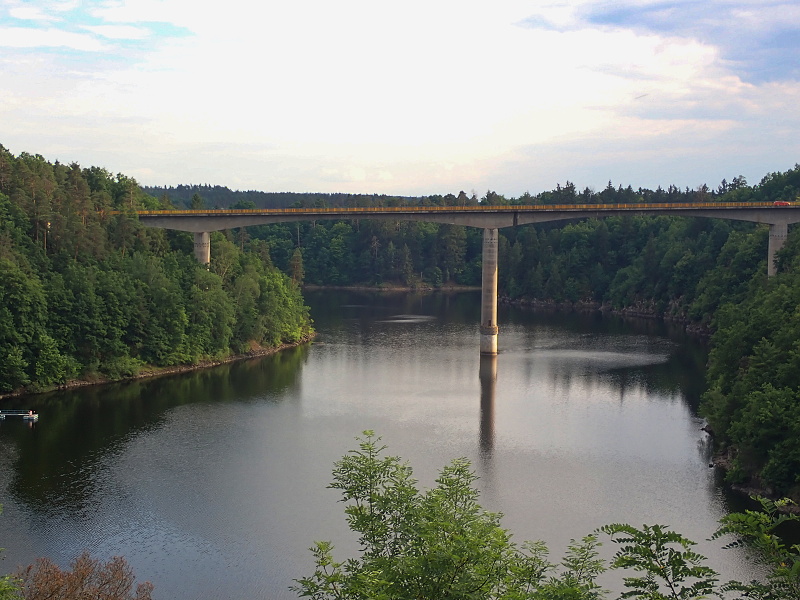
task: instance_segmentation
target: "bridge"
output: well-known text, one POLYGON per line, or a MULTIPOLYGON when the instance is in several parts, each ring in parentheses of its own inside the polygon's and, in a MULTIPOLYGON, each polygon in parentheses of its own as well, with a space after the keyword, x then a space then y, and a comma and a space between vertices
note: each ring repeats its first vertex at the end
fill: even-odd
POLYGON ((719 203, 582 204, 569 205, 493 206, 443 206, 253 209, 138 211, 139 220, 146 226, 192 232, 195 238, 194 255, 203 264, 210 263, 210 232, 249 226, 312 220, 347 220, 370 219, 420 221, 483 228, 482 301, 480 331, 480 353, 487 355, 497 355, 497 296, 498 229, 536 223, 630 215, 654 215, 713 218, 753 222, 769 225, 768 276, 775 275, 775 255, 785 242, 790 224, 800 222, 800 205, 783 205, 759 203, 719 203))

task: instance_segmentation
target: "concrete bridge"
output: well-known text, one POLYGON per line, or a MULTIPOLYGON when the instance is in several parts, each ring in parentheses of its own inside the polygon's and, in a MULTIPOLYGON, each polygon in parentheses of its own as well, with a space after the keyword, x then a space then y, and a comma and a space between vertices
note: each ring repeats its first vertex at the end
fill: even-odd
POLYGON ((769 224, 768 275, 775 275, 775 253, 784 245, 789 225, 800 221, 800 205, 777 205, 761 203, 652 203, 648 204, 541 205, 529 206, 468 206, 324 208, 138 211, 139 220, 147 226, 193 232, 195 237, 195 257, 203 264, 210 263, 210 232, 248 226, 312 220, 346 220, 369 219, 420 221, 483 228, 482 302, 480 332, 480 354, 496 355, 498 346, 497 296, 498 229, 534 223, 628 215, 655 215, 714 218, 769 224))

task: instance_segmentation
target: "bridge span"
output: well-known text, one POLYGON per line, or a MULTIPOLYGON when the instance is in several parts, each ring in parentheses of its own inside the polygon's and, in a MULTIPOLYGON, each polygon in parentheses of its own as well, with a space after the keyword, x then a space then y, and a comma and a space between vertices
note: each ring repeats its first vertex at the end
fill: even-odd
POLYGON ((496 355, 498 347, 497 296, 498 229, 535 223, 629 215, 655 215, 714 218, 754 222, 769 225, 768 276, 775 275, 775 255, 785 242, 790 224, 800 222, 800 205, 783 205, 759 203, 680 203, 560 205, 503 206, 445 206, 251 209, 137 211, 139 220, 146 226, 192 232, 195 238, 195 257, 203 264, 210 263, 210 232, 248 226, 312 220, 350 220, 367 219, 419 221, 483 228, 482 305, 480 331, 480 350, 482 354, 496 355))

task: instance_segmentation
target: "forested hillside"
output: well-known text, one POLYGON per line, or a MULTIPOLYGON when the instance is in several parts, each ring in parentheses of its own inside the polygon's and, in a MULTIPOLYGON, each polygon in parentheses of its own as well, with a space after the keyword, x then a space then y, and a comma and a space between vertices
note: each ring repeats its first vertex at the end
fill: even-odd
POLYGON ((117 378, 134 375, 144 366, 169 366, 219 358, 252 349, 299 341, 310 334, 310 320, 297 285, 272 265, 265 246, 256 242, 239 247, 222 234, 212 236, 212 254, 218 257, 208 270, 197 263, 192 254, 193 239, 189 234, 141 227, 132 211, 167 207, 142 191, 135 181, 121 174, 113 176, 102 168, 48 163, 43 157, 24 153, 15 158, 0 145, 0 383, 0 392, 42 389, 74 379, 117 378), (122 211, 112 216, 110 210, 122 211))
POLYGON ((242 202, 249 203, 258 208, 284 208, 294 206, 367 206, 379 203, 386 205, 402 203, 417 203, 422 199, 410 197, 332 193, 265 192, 253 190, 234 191, 224 186, 214 185, 182 185, 175 186, 143 186, 143 192, 158 198, 167 198, 169 203, 179 208, 228 208, 242 202))
POLYGON ((800 499, 800 230, 791 231, 787 245, 779 258, 779 273, 767 281, 755 279, 750 282, 741 300, 722 304, 713 321, 715 328, 707 378, 709 385, 702 408, 716 435, 717 442, 729 462, 729 480, 769 488, 777 494, 787 494, 800 499))

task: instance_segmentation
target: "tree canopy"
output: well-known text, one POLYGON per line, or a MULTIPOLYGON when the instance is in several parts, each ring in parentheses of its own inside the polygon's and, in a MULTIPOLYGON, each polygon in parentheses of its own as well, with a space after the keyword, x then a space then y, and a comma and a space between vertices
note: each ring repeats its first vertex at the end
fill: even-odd
POLYGON ((100 168, 48 163, 43 157, 24 153, 15 158, 0 145, 0 291, 0 393, 22 389, 41 390, 73 379, 120 378, 134 375, 147 366, 164 367, 201 361, 299 341, 311 334, 311 322, 298 285, 274 267, 262 242, 235 243, 231 232, 214 233, 211 269, 198 264, 192 255, 193 241, 188 233, 144 228, 137 220, 135 210, 171 208, 169 203, 144 193, 135 180, 120 174, 114 176, 100 168))

